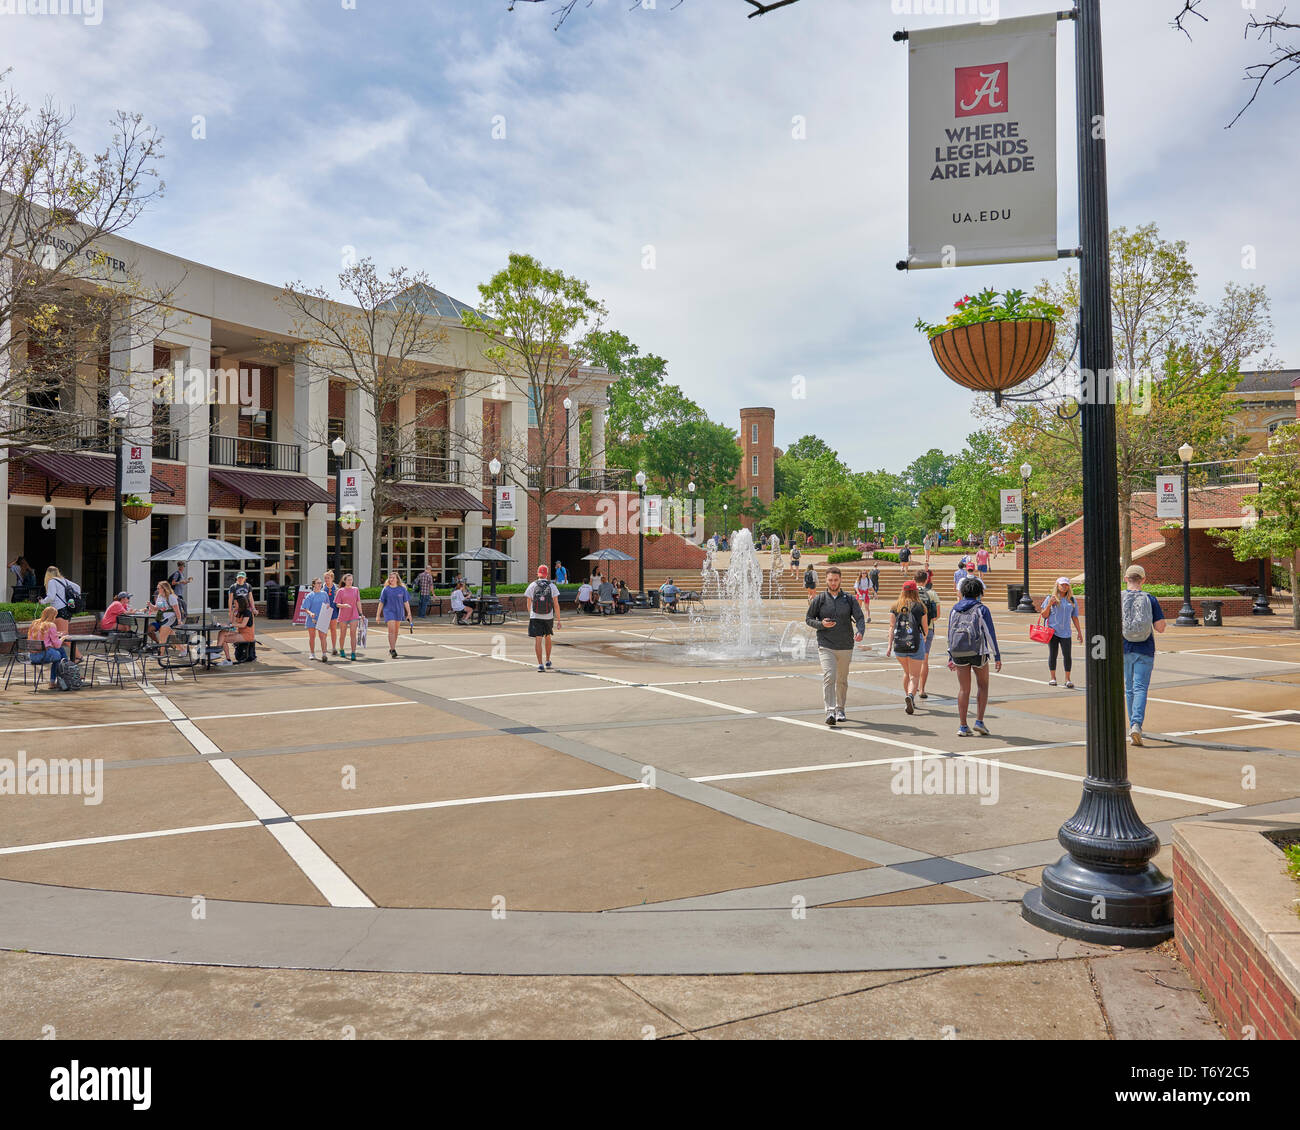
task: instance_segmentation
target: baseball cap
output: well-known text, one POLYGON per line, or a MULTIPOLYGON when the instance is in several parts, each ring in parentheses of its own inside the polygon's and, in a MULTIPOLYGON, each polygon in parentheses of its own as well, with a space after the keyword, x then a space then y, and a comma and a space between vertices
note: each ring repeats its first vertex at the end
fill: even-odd
POLYGON ((131 600, 132 594, 128 592, 120 592, 116 594, 115 599, 121 601, 131 600))
POLYGON ((902 591, 917 591, 918 587, 915 581, 907 581, 902 586, 902 591))
POLYGON ((549 568, 545 565, 539 565, 537 569, 537 577, 545 577, 549 575, 549 568))
POLYGON ((1063 576, 1058 577, 1055 583, 1057 586, 1064 585, 1070 585, 1071 583, 1070 578, 1063 576))
POLYGON ((1131 564, 1125 572, 1125 578, 1145 579, 1145 571, 1143 567, 1136 564, 1131 564))
POLYGON ((976 569, 976 564, 974 560, 968 559, 965 566, 968 571, 972 571, 976 569))
POLYGON ((247 574, 242 570, 236 573, 236 579, 241 578, 246 578, 247 574))

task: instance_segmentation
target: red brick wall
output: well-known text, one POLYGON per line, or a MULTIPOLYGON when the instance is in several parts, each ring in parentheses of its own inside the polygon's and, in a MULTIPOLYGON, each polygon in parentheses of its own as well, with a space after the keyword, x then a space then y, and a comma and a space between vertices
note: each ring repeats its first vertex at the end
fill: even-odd
MULTIPOLYGON (((735 484, 742 495, 747 499, 751 497, 751 487, 758 486, 758 499, 765 505, 770 505, 774 497, 774 463, 775 459, 774 432, 775 411, 771 408, 756 407, 741 409, 738 442, 742 457, 735 484), (752 470, 754 455, 759 457, 759 466, 757 476, 752 470), (757 424, 757 444, 751 441, 752 427, 757 424)), ((742 522, 748 527, 752 527, 752 519, 743 517, 742 522)))
POLYGON ((1175 940, 1180 956, 1201 989, 1216 1018, 1225 1026, 1229 1038, 1242 1039, 1244 1027, 1254 1027, 1256 1038, 1300 1040, 1300 1002, 1289 985, 1275 971, 1252 939, 1239 925, 1175 844, 1173 852, 1175 940))
MULTIPOLYGON (((703 561, 704 549, 676 534, 668 532, 657 538, 646 537, 644 547, 646 568, 691 569, 698 571, 703 561)), ((614 548, 637 557, 639 549, 635 522, 636 518, 637 494, 626 493, 621 511, 615 506, 611 531, 604 533, 594 529, 584 531, 583 543, 592 549, 614 548)), ((608 515, 609 511, 598 507, 599 499, 620 500, 617 494, 555 491, 548 494, 548 507, 551 518, 563 514, 578 514, 586 516, 608 515)), ((528 492, 529 534, 526 547, 512 542, 512 555, 522 558, 526 556, 530 566, 529 573, 536 567, 536 532, 539 520, 536 495, 528 492)), ((636 570, 636 562, 627 562, 630 568, 629 577, 636 570)))

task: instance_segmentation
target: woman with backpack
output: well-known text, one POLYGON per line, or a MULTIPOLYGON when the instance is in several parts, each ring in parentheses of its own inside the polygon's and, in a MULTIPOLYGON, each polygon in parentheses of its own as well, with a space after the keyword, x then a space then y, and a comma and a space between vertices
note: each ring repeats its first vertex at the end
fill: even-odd
POLYGON ((927 611, 927 629, 924 644, 924 656, 922 661, 919 679, 919 698, 924 699, 929 698, 926 689, 930 667, 929 658, 932 648, 936 625, 941 612, 941 606, 931 586, 931 572, 927 569, 918 569, 914 575, 918 588, 918 596, 927 611))
POLYGON ((960 599, 950 612, 948 626, 948 667, 957 673, 959 685, 958 703, 959 723, 958 736, 971 736, 972 730, 967 724, 972 670, 977 683, 977 715, 973 731, 983 736, 990 734, 983 720, 989 697, 989 658, 994 659, 994 670, 1000 672, 1001 659, 991 612, 981 601, 984 585, 977 577, 969 577, 961 584, 960 599))
POLYGON ((1044 599, 1039 612, 1053 632, 1052 638, 1048 641, 1049 685, 1058 686, 1056 672, 1058 650, 1062 654, 1066 688, 1074 688, 1071 678, 1072 658, 1071 623, 1077 636, 1078 643, 1082 646, 1083 638, 1077 603, 1072 593, 1069 578, 1060 576, 1057 580, 1052 594, 1044 599))
POLYGON ((161 646, 165 647, 175 627, 184 624, 185 619, 183 607, 168 581, 159 581, 153 601, 147 606, 147 612, 157 613, 157 619, 150 629, 150 637, 161 646))
MULTIPOLYGON (((28 639, 42 643, 45 651, 31 654, 29 660, 30 664, 48 664, 49 689, 57 688, 57 670, 59 663, 67 658, 67 652, 63 644, 63 632, 57 627, 56 612, 53 607, 48 607, 43 610, 40 618, 33 621, 28 627, 28 639)), ((34 691, 39 688, 39 675, 35 675, 34 691)))
POLYGON ((68 634, 71 619, 77 610, 76 604, 80 595, 80 588, 74 583, 64 577, 56 566, 51 565, 47 568, 44 579, 44 583, 46 594, 39 603, 52 607, 55 613, 55 623, 61 635, 68 634))
POLYGON ((903 584, 899 599, 892 608, 886 657, 896 655, 903 669, 903 687, 905 694, 905 709, 907 714, 913 714, 922 665, 925 658, 925 643, 928 619, 925 604, 920 600, 917 582, 909 580, 903 584))

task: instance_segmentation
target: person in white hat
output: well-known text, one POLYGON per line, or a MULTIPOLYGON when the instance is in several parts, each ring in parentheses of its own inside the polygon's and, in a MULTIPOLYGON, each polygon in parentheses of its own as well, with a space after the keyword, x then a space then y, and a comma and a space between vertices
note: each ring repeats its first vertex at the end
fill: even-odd
POLYGON ((1063 576, 1057 578, 1052 594, 1044 599, 1040 608, 1040 613, 1054 633, 1048 644, 1049 685, 1057 686, 1056 668, 1058 652, 1062 655, 1066 688, 1075 687, 1071 679, 1072 665, 1072 625, 1079 644, 1083 645, 1083 636, 1076 599, 1073 595, 1069 578, 1063 576))

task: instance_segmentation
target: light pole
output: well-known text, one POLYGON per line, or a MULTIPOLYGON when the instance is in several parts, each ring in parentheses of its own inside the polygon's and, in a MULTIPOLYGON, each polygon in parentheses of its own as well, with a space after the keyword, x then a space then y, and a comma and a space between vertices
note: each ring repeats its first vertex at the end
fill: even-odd
POLYGON ((635 476, 639 494, 638 521, 638 592, 644 595, 644 517, 646 476, 644 471, 638 471, 635 476))
POLYGON ((571 460, 569 440, 570 430, 570 410, 573 403, 567 395, 562 401, 566 416, 565 439, 565 484, 570 487, 573 485, 571 481, 571 460))
MULTIPOLYGON (((502 465, 498 459, 494 457, 488 465, 492 478, 491 546, 495 549, 497 541, 497 494, 498 478, 502 465)), ((495 561, 488 562, 491 571, 490 588, 491 597, 496 597, 497 570, 495 561)))
MULTIPOLYGON (((1259 566, 1259 590, 1252 606, 1252 615, 1272 615, 1273 611, 1269 605, 1267 594, 1271 584, 1271 580, 1269 576, 1269 561, 1267 557, 1261 556, 1259 566)), ((1257 481, 1257 500, 1254 524, 1258 523, 1263 517, 1262 508, 1258 501, 1258 495, 1262 490, 1262 479, 1257 481)))
POLYGON ((123 527, 123 486, 122 431, 130 406, 129 398, 119 391, 110 396, 108 404, 110 416, 110 432, 114 446, 115 470, 114 521, 114 562, 112 587, 114 595, 124 589, 124 557, 125 551, 123 527))
POLYGON ((1019 468, 1023 484, 1021 500, 1023 557, 1023 587, 1021 597, 1016 609, 1017 612, 1034 614, 1037 610, 1030 595, 1029 564, 1028 511, 1026 504, 1032 468, 1026 461, 1019 468))
POLYGON ((1174 626, 1197 626, 1198 622, 1191 604, 1190 526, 1189 521, 1189 468, 1193 453, 1192 445, 1184 443, 1177 451, 1182 464, 1183 522, 1183 603, 1174 626))
POLYGON ((335 544, 334 567, 339 573, 339 580, 341 580, 343 568, 341 550, 342 513, 341 506, 341 482, 344 456, 347 452, 347 445, 342 437, 335 437, 330 446, 336 459, 335 524, 335 544))
POLYGON ((698 532, 703 533, 699 530, 698 521, 695 510, 695 501, 694 496, 696 489, 696 485, 693 480, 688 482, 687 490, 690 496, 691 512, 691 536, 693 536, 698 532))

